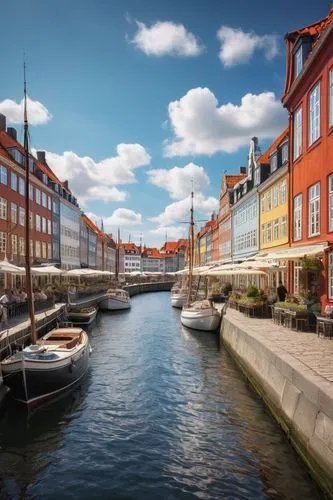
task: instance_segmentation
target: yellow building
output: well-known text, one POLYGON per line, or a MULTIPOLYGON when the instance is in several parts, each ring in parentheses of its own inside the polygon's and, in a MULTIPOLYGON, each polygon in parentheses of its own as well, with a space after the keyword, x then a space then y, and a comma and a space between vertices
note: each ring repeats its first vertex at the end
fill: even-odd
POLYGON ((267 179, 258 187, 260 210, 259 218, 260 236, 260 252, 277 247, 281 248, 289 246, 289 239, 288 228, 289 224, 288 217, 288 182, 289 178, 288 169, 288 137, 286 129, 259 160, 261 164, 269 164, 270 171, 267 179))

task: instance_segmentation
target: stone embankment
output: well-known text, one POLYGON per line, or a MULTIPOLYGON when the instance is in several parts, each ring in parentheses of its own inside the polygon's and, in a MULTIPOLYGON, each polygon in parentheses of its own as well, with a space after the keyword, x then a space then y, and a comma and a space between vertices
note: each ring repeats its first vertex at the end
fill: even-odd
POLYGON ((153 292, 166 291, 170 291, 173 285, 174 285, 174 281, 168 282, 170 281, 166 282, 160 282, 144 283, 129 285, 124 286, 124 289, 128 291, 128 292, 131 297, 138 294, 142 293, 153 292))
POLYGON ((221 325, 221 340, 234 357, 253 386, 261 396, 290 439, 292 443, 308 466, 313 477, 328 495, 333 498, 333 340, 319 338, 313 333, 291 331, 281 326, 273 324, 272 320, 260 319, 250 319, 235 310, 228 310, 221 325))

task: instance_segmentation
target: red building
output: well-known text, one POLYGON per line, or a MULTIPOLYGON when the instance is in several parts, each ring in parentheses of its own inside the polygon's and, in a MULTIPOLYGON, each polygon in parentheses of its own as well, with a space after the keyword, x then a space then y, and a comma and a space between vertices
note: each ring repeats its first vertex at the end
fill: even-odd
POLYGON ((242 173, 234 175, 224 174, 221 185, 219 213, 218 217, 219 239, 219 260, 226 262, 230 261, 232 256, 232 243, 231 220, 231 207, 233 200, 233 187, 246 176, 246 171, 245 167, 240 167, 242 173))
MULTIPOLYGON (((25 166, 24 150, 21 144, 17 141, 15 129, 11 128, 6 129, 6 118, 0 114, 0 260, 6 258, 13 263, 19 265, 24 265, 25 261, 25 166)), ((54 192, 51 185, 53 173, 37 159, 31 156, 29 160, 30 178, 30 247, 31 260, 34 264, 53 261, 52 240, 52 209, 54 192)))
POLYGON ((290 212, 292 219, 290 226, 290 241, 292 247, 299 247, 299 258, 292 261, 289 274, 289 290, 295 293, 309 292, 320 297, 323 309, 327 303, 333 304, 333 21, 333 6, 327 17, 309 26, 294 31, 286 35, 287 57, 287 67, 286 82, 282 101, 289 113, 290 161, 290 212), (305 256, 316 256, 323 257, 323 271, 304 272, 306 267, 300 259, 305 256))

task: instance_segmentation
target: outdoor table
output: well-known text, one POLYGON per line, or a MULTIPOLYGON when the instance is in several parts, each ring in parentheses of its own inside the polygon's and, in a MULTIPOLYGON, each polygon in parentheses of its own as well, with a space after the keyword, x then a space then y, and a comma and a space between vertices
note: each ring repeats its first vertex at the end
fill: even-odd
POLYGON ((333 318, 331 318, 323 316, 317 316, 317 320, 316 331, 319 338, 321 332, 325 338, 327 335, 331 340, 333 333, 333 318))

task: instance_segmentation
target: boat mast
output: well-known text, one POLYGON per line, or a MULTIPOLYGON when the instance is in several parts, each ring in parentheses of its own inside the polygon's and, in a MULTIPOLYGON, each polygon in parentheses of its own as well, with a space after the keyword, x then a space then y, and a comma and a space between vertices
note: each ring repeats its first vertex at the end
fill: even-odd
POLYGON ((191 195, 191 201, 190 216, 189 239, 189 274, 188 285, 187 302, 187 306, 189 306, 191 301, 192 283, 193 279, 194 251, 194 216, 193 201, 194 195, 193 190, 192 188, 191 195))
POLYGON ((24 139, 25 161, 25 170, 26 174, 25 179, 26 180, 25 187, 25 254, 26 276, 27 298, 28 307, 31 326, 31 338, 32 344, 36 344, 37 338, 34 308, 33 291, 31 270, 30 257, 30 209, 29 186, 29 179, 30 175, 29 166, 29 136, 27 110, 27 101, 26 78, 26 66, 24 61, 24 139))
POLYGON ((116 246, 116 258, 115 275, 117 281, 118 281, 119 273, 119 247, 120 235, 120 231, 118 227, 117 241, 116 246))

